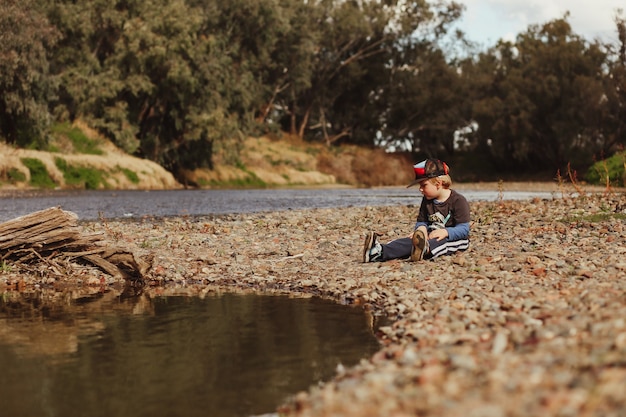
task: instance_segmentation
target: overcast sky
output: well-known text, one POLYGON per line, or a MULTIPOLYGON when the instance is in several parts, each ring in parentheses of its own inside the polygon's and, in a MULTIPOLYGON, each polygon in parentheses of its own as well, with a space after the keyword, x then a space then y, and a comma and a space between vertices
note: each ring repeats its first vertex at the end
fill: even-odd
POLYGON ((456 0, 466 6, 464 16, 459 26, 468 36, 471 40, 479 42, 485 46, 494 46, 498 39, 514 40, 516 35, 527 30, 528 25, 535 24, 542 24, 554 19, 563 17, 566 11, 571 12, 568 20, 572 28, 573 32, 590 40, 597 38, 607 41, 617 42, 617 33, 615 27, 614 18, 619 7, 625 10, 622 16, 626 17, 626 0, 616 0, 456 0))

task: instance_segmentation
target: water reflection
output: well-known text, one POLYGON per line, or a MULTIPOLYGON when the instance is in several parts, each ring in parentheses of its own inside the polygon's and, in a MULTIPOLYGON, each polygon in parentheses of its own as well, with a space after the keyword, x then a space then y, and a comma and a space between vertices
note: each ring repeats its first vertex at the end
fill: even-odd
POLYGON ((4 299, 0 304, 0 400, 5 415, 97 416, 246 416, 271 412, 289 395, 306 388, 317 381, 331 379, 339 363, 350 366, 379 349, 367 315, 361 310, 315 298, 295 299, 283 296, 227 294, 202 298, 194 297, 164 297, 127 300, 104 295, 88 303, 42 306, 32 300, 4 299))

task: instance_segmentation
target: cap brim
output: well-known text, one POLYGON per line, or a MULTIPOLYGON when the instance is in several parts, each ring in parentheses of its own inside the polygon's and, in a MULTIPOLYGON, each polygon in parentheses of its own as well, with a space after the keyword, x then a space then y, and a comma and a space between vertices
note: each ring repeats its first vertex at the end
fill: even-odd
POLYGON ((418 184, 422 181, 429 178, 424 177, 426 178, 422 178, 416 179, 409 184, 406 188, 409 188, 418 184))

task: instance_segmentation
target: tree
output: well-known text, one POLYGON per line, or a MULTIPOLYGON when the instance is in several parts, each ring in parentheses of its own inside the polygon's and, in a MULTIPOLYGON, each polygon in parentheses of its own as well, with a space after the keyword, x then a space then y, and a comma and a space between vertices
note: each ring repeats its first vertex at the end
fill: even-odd
POLYGON ((384 136, 388 138, 385 143, 399 149, 407 148, 411 152, 424 154, 428 156, 438 156, 442 158, 455 152, 454 133, 469 123, 469 115, 466 109, 467 97, 466 88, 460 76, 459 69, 446 61, 442 51, 429 45, 423 45, 412 64, 393 69, 393 77, 390 81, 388 100, 389 105, 385 115, 384 136))
POLYGON ((385 43, 389 36, 383 32, 389 20, 389 12, 377 2, 342 2, 331 0, 325 0, 295 8, 291 37, 293 44, 302 46, 307 55, 300 65, 294 66, 294 57, 298 57, 298 50, 289 48, 290 54, 279 54, 286 69, 285 87, 274 101, 279 109, 283 109, 282 116, 283 127, 293 134, 323 140, 329 144, 341 138, 353 135, 354 124, 358 118, 343 116, 353 109, 360 109, 368 100, 368 95, 375 83, 364 87, 362 80, 372 76, 374 64, 379 67, 384 60, 383 56, 385 43), (304 26, 297 28, 296 23, 304 26), (307 34, 302 36, 298 32, 307 34))
POLYGON ((589 43, 572 32, 566 16, 540 26, 532 25, 527 32, 518 35, 515 43, 501 41, 478 59, 477 68, 482 73, 474 82, 473 89, 478 96, 473 107, 473 116, 478 125, 478 141, 491 155, 498 166, 510 168, 522 168, 559 169, 570 163, 577 165, 589 163, 589 157, 598 146, 599 134, 588 126, 590 115, 596 112, 603 95, 602 72, 605 56, 597 42, 589 43))
POLYGON ((380 142, 386 146, 401 150, 406 150, 428 156, 437 156, 442 158, 455 152, 455 132, 469 123, 469 113, 467 109, 468 98, 465 85, 461 81, 459 64, 453 56, 444 52, 444 42, 452 36, 454 41, 463 41, 463 33, 451 33, 449 26, 458 19, 464 8, 455 3, 449 4, 439 4, 437 8, 430 9, 413 31, 397 39, 390 58, 389 75, 381 100, 386 105, 380 109, 383 122, 380 131, 380 142))
POLYGON ((423 1, 414 2, 392 1, 388 2, 368 1, 362 2, 323 0, 309 7, 308 29, 317 34, 308 38, 318 42, 311 63, 311 68, 300 74, 310 74, 308 82, 292 83, 275 101, 286 110, 283 127, 300 136, 322 140, 328 144, 341 140, 346 142, 373 145, 379 132, 385 128, 385 114, 391 104, 390 100, 397 96, 390 81, 399 68, 416 63, 415 55, 405 52, 415 44, 425 43, 432 45, 439 36, 445 33, 446 25, 458 17, 461 7, 454 3, 446 4, 437 12, 430 3, 423 1), (427 32, 432 39, 422 41, 427 32))
POLYGON ((50 76, 47 51, 56 41, 58 34, 31 0, 3 0, 0 4, 0 133, 7 141, 24 147, 31 146, 41 147, 45 145, 45 131, 49 123, 48 103, 55 93, 55 79, 50 76))
POLYGON ((95 0, 77 3, 69 1, 54 1, 49 14, 65 36, 56 53, 55 68, 63 78, 63 90, 58 106, 72 118, 84 118, 126 151, 158 162, 173 172, 203 166, 211 167, 215 146, 225 137, 237 137, 239 114, 232 110, 233 96, 246 88, 237 84, 241 79, 233 68, 225 39, 214 33, 205 9, 189 7, 184 0, 157 0, 135 1, 95 0))
POLYGON ((598 135, 601 139, 602 147, 600 153, 596 156, 600 159, 607 157, 617 151, 623 150, 626 145, 626 22, 620 10, 616 15, 615 20, 618 39, 618 43, 606 45, 608 57, 607 62, 607 69, 604 74, 603 80, 604 86, 604 95, 600 101, 600 110, 594 124, 598 130, 598 135))
POLYGON ((403 1, 275 0, 234 0, 228 3, 215 0, 91 0, 83 2, 68 0, 48 0, 48 15, 64 36, 54 52, 53 70, 61 78, 61 89, 54 105, 57 118, 85 119, 126 151, 155 160, 172 171, 205 166, 210 167, 216 154, 234 164, 237 160, 238 138, 250 132, 271 131, 278 125, 294 134, 330 144, 341 141, 372 145, 381 130, 392 136, 406 128, 400 110, 394 101, 402 102, 405 93, 391 82, 410 75, 398 69, 421 64, 422 70, 403 81, 416 96, 409 106, 421 105, 419 120, 411 122, 407 135, 419 132, 423 149, 452 149, 451 134, 459 123, 453 110, 456 69, 449 69, 436 43, 463 9, 458 4, 441 2, 434 6, 424 0, 408 3, 403 1))

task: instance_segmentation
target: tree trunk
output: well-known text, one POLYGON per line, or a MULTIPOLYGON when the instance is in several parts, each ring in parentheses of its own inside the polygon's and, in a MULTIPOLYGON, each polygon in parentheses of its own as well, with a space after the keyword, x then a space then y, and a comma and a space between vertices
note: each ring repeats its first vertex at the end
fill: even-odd
POLYGON ((151 266, 151 256, 140 259, 131 252, 121 248, 103 246, 100 234, 84 235, 77 223, 77 214, 54 207, 16 218, 0 224, 0 259, 4 264, 8 261, 18 267, 36 264, 43 264, 53 270, 72 274, 67 269, 68 260, 91 265, 116 278, 122 278, 128 283, 143 285, 146 274, 151 266))

